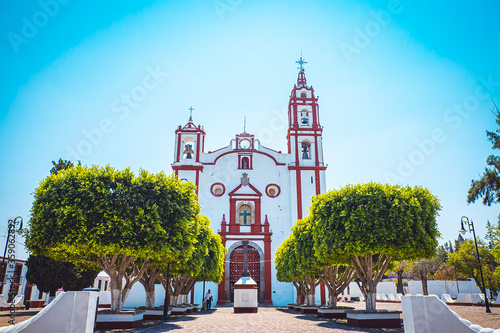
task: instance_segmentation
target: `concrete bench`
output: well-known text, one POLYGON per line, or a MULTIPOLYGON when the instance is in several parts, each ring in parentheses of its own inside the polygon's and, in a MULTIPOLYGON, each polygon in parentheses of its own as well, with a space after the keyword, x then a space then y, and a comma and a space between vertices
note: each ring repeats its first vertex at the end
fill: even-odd
POLYGON ((0 328, 0 333, 29 333, 52 332, 72 332, 93 333, 96 315, 98 293, 89 291, 84 291, 78 292, 72 291, 59 294, 53 301, 36 315, 26 320, 14 325, 0 328))
POLYGON ((460 317, 458 314, 453 311, 442 301, 436 295, 430 296, 402 296, 403 325, 405 329, 405 333, 417 333, 421 332, 432 333, 441 333, 445 332, 462 333, 500 333, 500 329, 496 330, 489 328, 482 328, 481 326, 473 324, 469 321, 460 317))

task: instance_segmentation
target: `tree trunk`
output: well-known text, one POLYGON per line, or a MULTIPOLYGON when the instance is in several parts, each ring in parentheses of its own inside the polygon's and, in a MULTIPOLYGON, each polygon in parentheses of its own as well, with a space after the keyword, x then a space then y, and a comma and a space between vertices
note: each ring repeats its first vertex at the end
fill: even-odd
POLYGON ((376 311, 376 293, 367 293, 365 297, 366 299, 366 310, 369 311, 376 311))
POLYGON ((428 295, 427 280, 427 275, 425 271, 420 271, 421 282, 422 284, 423 293, 424 295, 428 295))
POLYGON ((295 303, 296 305, 300 304, 300 299, 302 292, 301 282, 294 281, 292 282, 296 290, 296 299, 295 303))
POLYGON ((147 291, 146 294, 146 302, 145 304, 146 308, 152 309, 155 308, 155 292, 154 290, 152 291, 147 291))
POLYGON ((343 272, 339 275, 339 266, 332 266, 324 268, 322 278, 329 292, 329 303, 331 307, 336 307, 337 301, 337 296, 342 293, 352 280, 355 276, 355 270, 352 268, 346 267, 343 272))
POLYGON ((334 308, 337 307, 337 295, 334 295, 330 293, 329 296, 329 306, 334 308))
POLYGON ((397 271, 397 293, 404 294, 403 277, 404 271, 400 270, 402 271, 397 271))
POLYGON ((386 270, 391 258, 390 256, 380 255, 375 256, 377 262, 373 263, 374 255, 366 255, 364 256, 357 256, 352 259, 353 268, 356 270, 360 282, 356 281, 362 292, 365 298, 366 306, 366 311, 376 311, 376 290, 377 284, 383 279, 383 274, 386 270))
POLYGON ((158 272, 159 274, 159 269, 155 267, 150 267, 143 275, 139 281, 144 287, 146 294, 146 300, 145 304, 146 308, 154 308, 155 306, 155 282, 157 278, 158 272))

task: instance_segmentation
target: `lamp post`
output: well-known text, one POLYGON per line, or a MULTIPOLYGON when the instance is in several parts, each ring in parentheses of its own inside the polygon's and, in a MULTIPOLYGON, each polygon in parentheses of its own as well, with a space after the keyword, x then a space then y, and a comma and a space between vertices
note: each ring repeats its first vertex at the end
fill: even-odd
POLYGON ((16 218, 8 220, 8 231, 7 235, 5 248, 2 261, 2 266, 3 273, 1 278, 2 286, 5 284, 5 278, 7 271, 7 267, 5 264, 5 260, 8 247, 9 241, 11 237, 16 231, 16 224, 19 224, 19 229, 17 230, 18 234, 21 234, 22 230, 23 222, 23 220, 21 216, 17 216, 16 218))
POLYGON ((486 294, 486 289, 484 281, 482 269, 480 259, 478 247, 474 228, 473 221, 468 219, 465 215, 461 219, 461 228, 460 233, 465 234, 467 231, 464 226, 465 223, 468 227, 468 231, 473 233, 474 241, 475 244, 478 263, 482 286, 483 288, 483 292, 485 299, 486 314, 487 313, 491 313, 491 311, 489 305, 488 298, 486 294))

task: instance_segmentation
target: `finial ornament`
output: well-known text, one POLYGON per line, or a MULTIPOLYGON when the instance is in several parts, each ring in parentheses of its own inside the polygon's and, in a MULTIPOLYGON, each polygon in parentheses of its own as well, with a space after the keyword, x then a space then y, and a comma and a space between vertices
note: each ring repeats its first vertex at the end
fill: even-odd
POLYGON ((301 56, 299 60, 295 62, 300 65, 296 68, 300 70, 300 72, 304 72, 304 69, 303 64, 304 64, 308 63, 306 61, 302 59, 302 50, 301 52, 301 56))
POLYGON ((190 121, 194 120, 192 118, 192 111, 195 109, 191 106, 191 107, 187 109, 190 111, 190 116, 189 121, 190 121))

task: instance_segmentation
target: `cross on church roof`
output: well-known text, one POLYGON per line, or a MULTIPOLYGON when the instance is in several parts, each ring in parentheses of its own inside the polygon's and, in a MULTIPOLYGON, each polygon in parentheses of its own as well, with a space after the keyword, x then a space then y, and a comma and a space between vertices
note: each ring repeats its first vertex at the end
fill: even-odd
POLYGON ((300 70, 300 72, 304 72, 303 64, 304 64, 308 63, 306 61, 302 59, 302 50, 301 52, 301 56, 299 60, 295 62, 300 66, 296 68, 300 70))
POLYGON ((191 107, 187 109, 190 111, 190 116, 189 121, 192 121, 192 111, 195 109, 191 106, 191 107))

